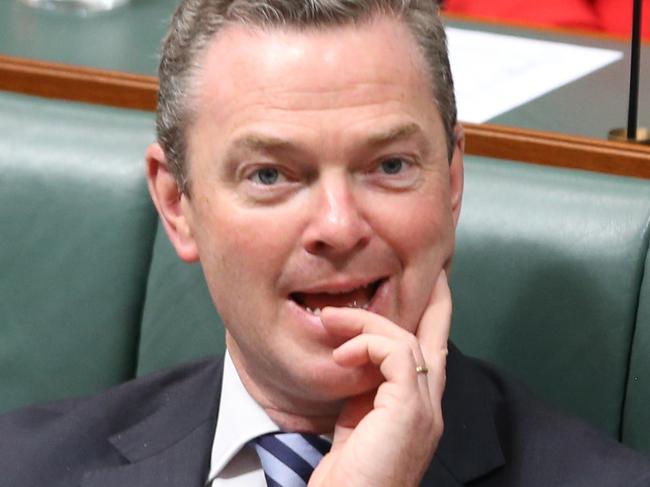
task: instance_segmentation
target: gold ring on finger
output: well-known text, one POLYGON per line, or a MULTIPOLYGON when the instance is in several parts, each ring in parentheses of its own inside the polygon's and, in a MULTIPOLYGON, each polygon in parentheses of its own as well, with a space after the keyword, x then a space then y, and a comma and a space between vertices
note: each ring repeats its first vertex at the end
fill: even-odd
POLYGON ((427 374, 428 372, 429 371, 427 366, 425 365, 419 365, 417 366, 416 366, 415 370, 417 374, 427 374))

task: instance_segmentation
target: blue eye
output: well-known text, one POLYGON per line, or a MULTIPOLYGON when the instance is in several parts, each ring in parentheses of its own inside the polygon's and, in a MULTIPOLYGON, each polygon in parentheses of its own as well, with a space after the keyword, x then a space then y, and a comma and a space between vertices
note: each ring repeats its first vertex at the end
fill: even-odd
POLYGON ((396 174, 400 173, 403 169, 404 164, 404 160, 400 158, 390 158, 381 162, 381 168, 385 174, 390 174, 388 175, 396 174))
POLYGON ((253 181, 259 184, 266 185, 273 185, 277 183, 280 177, 280 173, 278 169, 273 167, 265 167, 256 170, 251 177, 253 181))

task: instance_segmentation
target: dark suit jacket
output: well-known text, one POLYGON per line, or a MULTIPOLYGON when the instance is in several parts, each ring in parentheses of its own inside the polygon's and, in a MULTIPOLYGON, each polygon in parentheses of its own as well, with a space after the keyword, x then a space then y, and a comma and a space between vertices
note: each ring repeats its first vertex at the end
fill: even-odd
MULTIPOLYGON (((19 410, 0 417, 0 485, 4 487, 185 487, 202 486, 207 476, 221 390, 222 360, 209 360, 184 365, 124 384, 92 398, 66 401, 19 410)), ((630 487, 650 486, 650 462, 646 457, 625 448, 578 421, 561 417, 535 400, 522 388, 483 363, 469 359, 452 347, 448 359, 447 386, 443 403, 445 430, 435 457, 421 485, 440 487, 476 486, 483 487, 625 486, 630 487)))

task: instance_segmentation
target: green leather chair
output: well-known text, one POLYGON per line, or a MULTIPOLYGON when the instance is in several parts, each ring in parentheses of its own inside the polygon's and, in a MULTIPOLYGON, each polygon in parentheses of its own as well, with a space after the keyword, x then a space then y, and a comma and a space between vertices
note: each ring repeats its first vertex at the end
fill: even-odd
MULTIPOLYGON (((199 266, 180 263, 158 224, 146 190, 142 158, 146 145, 153 139, 153 118, 151 114, 0 93, 0 270, 0 411, 34 402, 96 392, 138 375, 223 350, 223 324, 212 306, 199 266)), ((493 361, 529 385, 536 393, 569 413, 575 414, 634 447, 650 451, 650 383, 650 293, 646 276, 650 212, 650 185, 647 181, 470 157, 466 160, 466 189, 451 283, 454 294, 453 340, 467 353, 493 361)))
POLYGON ((643 396, 648 399, 648 387, 639 381, 630 381, 630 362, 639 370, 650 371, 650 342, 643 343, 639 335, 647 335, 650 330, 649 293, 644 279, 648 248, 650 212, 650 182, 590 173, 484 160, 469 159, 464 204, 458 236, 457 255, 453 275, 455 306, 453 337, 465 352, 496 363, 523 381, 539 395, 568 412, 582 417, 601 429, 633 446, 650 451, 650 421, 645 413, 630 417, 630 408, 643 409, 643 396))
POLYGON ((627 385, 621 424, 621 438, 623 442, 634 448, 650 452, 650 261, 646 258, 644 269, 644 276, 640 289, 638 310, 632 338, 632 343, 627 380, 627 385))
POLYGON ((146 141, 153 139, 152 114, 20 96, 0 91, 0 409, 5 410, 28 403, 96 392, 132 377, 135 372, 141 314, 156 221, 145 187, 143 153, 146 141))

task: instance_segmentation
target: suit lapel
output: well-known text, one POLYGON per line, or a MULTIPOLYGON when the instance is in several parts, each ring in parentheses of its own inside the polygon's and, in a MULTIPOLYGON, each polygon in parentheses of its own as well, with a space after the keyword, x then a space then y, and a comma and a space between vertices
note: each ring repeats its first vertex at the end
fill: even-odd
POLYGON ((444 432, 434 459, 424 477, 422 482, 423 486, 459 487, 487 474, 504 465, 505 461, 494 421, 494 417, 497 398, 485 385, 485 379, 477 368, 450 343, 447 367, 447 384, 442 406, 445 425, 444 432))
POLYGON ((176 443, 161 451, 139 461, 122 466, 85 472, 82 482, 82 487, 199 487, 204 486, 209 466, 209 454, 214 432, 214 426, 207 421, 176 443))
MULTIPOLYGON (((110 438, 109 442, 128 463, 119 466, 89 471, 84 474, 81 487, 198 487, 204 485, 208 473, 211 447, 215 431, 221 387, 223 360, 211 364, 166 388, 164 403, 134 425, 110 438)), ((141 398, 143 403, 150 399, 146 396, 141 398)))

